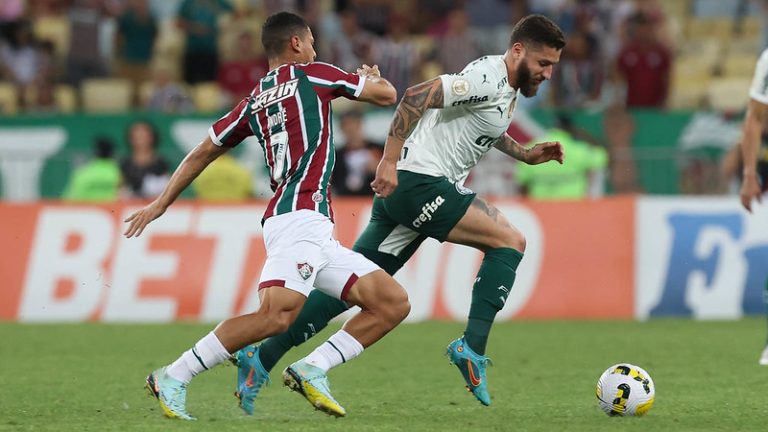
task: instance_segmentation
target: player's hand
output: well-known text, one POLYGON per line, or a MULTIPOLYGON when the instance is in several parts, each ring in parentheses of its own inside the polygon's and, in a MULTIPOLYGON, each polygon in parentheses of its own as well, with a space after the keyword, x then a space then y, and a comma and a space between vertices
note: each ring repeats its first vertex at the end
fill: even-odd
POLYGON ((154 201, 142 209, 137 211, 124 220, 130 224, 124 233, 125 238, 137 237, 141 234, 146 226, 152 221, 158 218, 166 211, 166 207, 160 204, 156 201, 154 201))
POLYGON ((362 67, 357 69, 357 75, 364 77, 380 77, 381 75, 379 70, 378 65, 370 66, 363 64, 362 67))
POLYGON ((562 145, 556 141, 554 142, 547 142, 539 143, 528 149, 525 162, 531 165, 538 164, 554 160, 561 164, 564 162, 564 151, 562 145))
POLYGON ((370 184, 377 197, 385 198, 391 194, 396 188, 398 184, 397 175, 396 163, 386 159, 382 159, 377 166, 375 180, 370 184))
POLYGON ((745 175, 743 179, 740 194, 741 202, 744 208, 751 213, 752 211, 752 200, 756 199, 758 203, 761 202, 761 189, 758 181, 756 175, 745 175))

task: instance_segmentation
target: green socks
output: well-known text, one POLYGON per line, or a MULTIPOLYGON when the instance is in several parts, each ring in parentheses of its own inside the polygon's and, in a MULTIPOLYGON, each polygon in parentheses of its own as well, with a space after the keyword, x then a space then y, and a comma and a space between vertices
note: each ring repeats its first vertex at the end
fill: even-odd
POLYGON ((303 343, 326 327, 329 321, 349 308, 346 303, 325 294, 317 290, 313 290, 308 297, 300 313, 295 321, 286 332, 269 338, 259 346, 259 358, 267 373, 271 370, 283 355, 293 347, 303 343))
POLYGON ((523 257, 522 253, 514 249, 508 248, 498 248, 487 251, 479 270, 472 292, 472 298, 467 326, 464 333, 464 338, 469 347, 478 354, 484 355, 488 337, 493 322, 497 312, 501 310, 510 292, 516 276, 516 270, 523 257))

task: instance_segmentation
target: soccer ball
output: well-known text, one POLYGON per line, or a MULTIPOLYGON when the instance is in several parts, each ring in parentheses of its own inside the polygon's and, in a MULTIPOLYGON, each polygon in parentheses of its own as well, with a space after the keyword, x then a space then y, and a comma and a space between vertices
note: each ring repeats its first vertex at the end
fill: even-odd
POLYGON ((647 413, 654 403, 655 395, 655 386, 650 376, 643 368, 627 363, 620 363, 610 367, 601 375, 597 384, 596 393, 599 405, 604 412, 611 416, 641 416, 647 413))

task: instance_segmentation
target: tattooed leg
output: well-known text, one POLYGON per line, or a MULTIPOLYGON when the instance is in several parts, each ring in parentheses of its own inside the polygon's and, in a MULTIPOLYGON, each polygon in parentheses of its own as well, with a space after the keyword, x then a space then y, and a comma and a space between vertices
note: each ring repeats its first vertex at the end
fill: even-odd
POLYGON ((512 248, 522 252, 525 247, 525 240, 521 232, 515 228, 499 210, 480 197, 476 197, 467 210, 465 214, 451 231, 446 240, 450 242, 469 246, 484 251, 496 248, 512 248))

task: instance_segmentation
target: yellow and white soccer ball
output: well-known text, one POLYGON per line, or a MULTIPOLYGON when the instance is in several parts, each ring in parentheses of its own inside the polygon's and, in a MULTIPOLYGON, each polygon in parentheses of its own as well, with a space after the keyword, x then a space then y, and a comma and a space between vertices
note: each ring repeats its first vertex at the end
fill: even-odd
POLYGON ((647 413, 653 405, 655 397, 655 385, 649 374, 643 368, 627 363, 620 363, 610 367, 601 375, 597 384, 596 393, 600 407, 607 414, 613 416, 641 416, 647 413))

